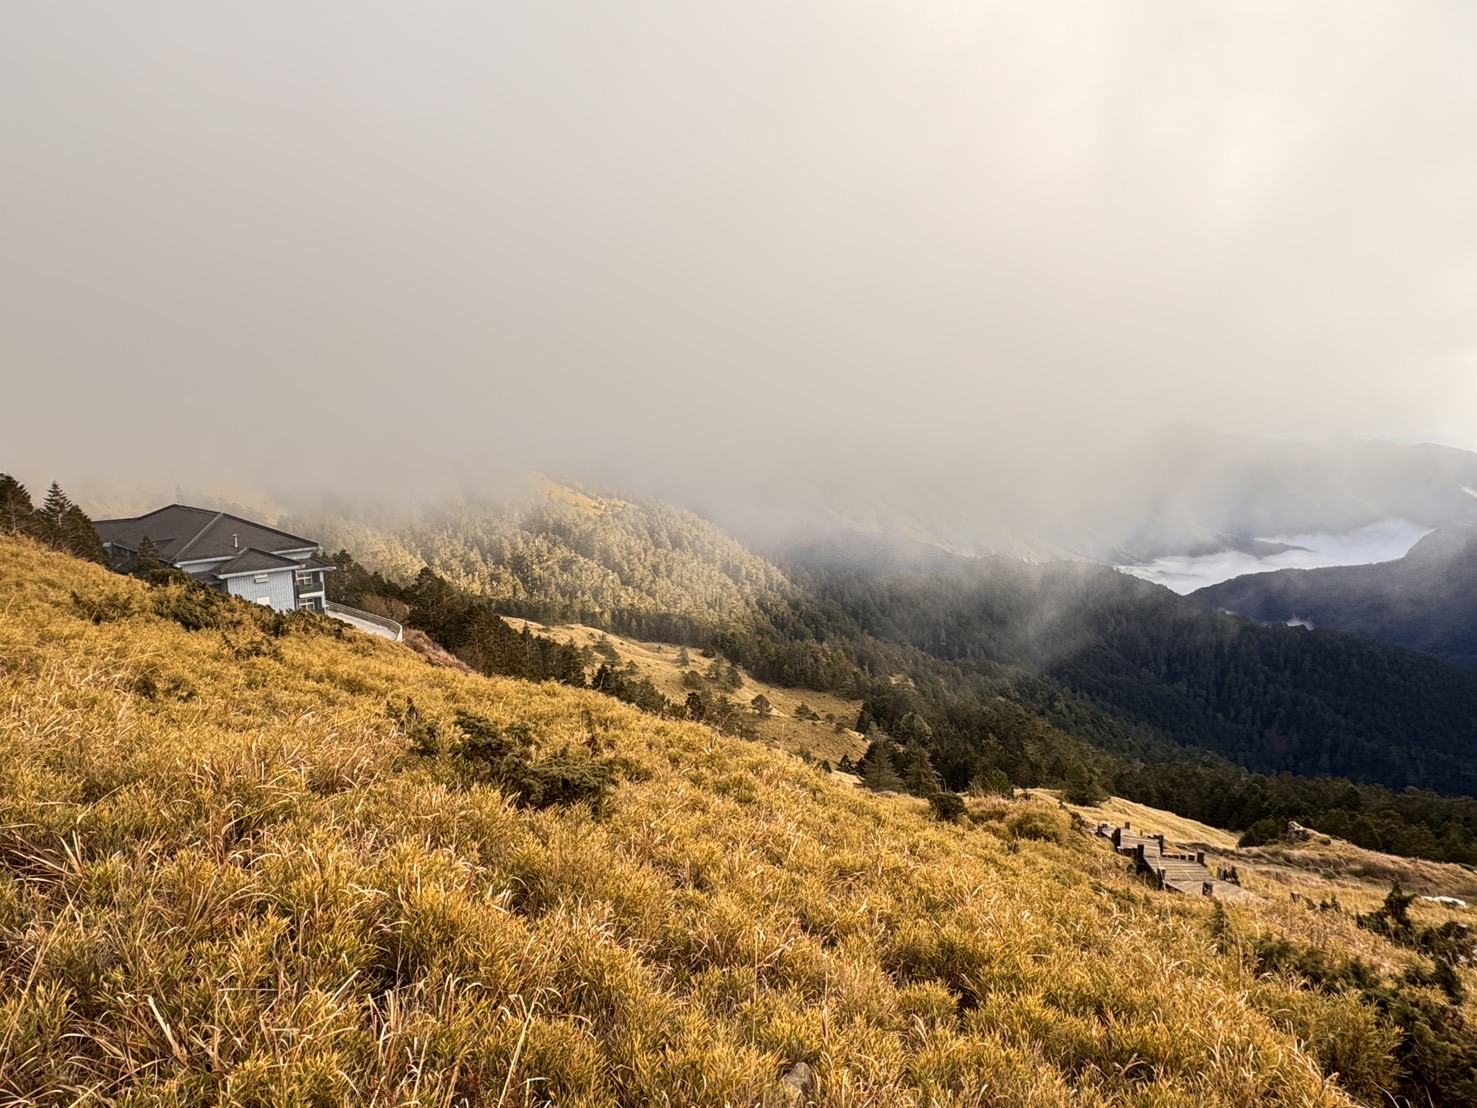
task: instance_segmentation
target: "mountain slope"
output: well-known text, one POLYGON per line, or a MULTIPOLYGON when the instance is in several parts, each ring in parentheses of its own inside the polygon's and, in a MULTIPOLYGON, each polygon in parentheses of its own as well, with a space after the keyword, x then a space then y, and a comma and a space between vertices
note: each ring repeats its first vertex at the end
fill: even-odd
MULTIPOLYGON (((796 760, 686 724, 656 721, 592 693, 432 669, 407 649, 307 615, 286 618, 172 586, 157 589, 0 537, 0 712, 0 1097, 26 1103, 315 1104, 781 1104, 787 1072, 811 1104, 1006 1105, 1158 1103, 1332 1105, 1415 1087, 1397 1074, 1404 1034, 1368 1003, 1258 971, 1259 935, 1310 943, 1307 913, 1148 895, 1050 806, 1001 803, 966 826, 931 822, 919 802, 878 798, 835 786, 796 760), (594 808, 514 788, 509 773, 598 766, 614 778, 594 808), (490 745, 508 751, 497 764, 479 760, 490 745)), ((1402 955, 1343 916, 1316 920, 1320 944, 1359 954, 1379 973, 1396 973, 1402 955)))
MULTIPOLYGON (((691 634, 685 641, 725 655, 761 682, 830 692, 867 703, 866 717, 893 734, 919 737, 944 783, 958 790, 995 773, 1023 786, 1064 785, 1074 776, 1127 790, 1143 800, 1238 827, 1272 816, 1311 820, 1333 809, 1341 834, 1368 846, 1454 860, 1468 859, 1477 825, 1453 804, 1394 814, 1396 797, 1366 793, 1352 809, 1331 788, 1314 795, 1287 782, 1241 780, 1222 763, 1213 782, 1184 763, 1217 754, 1253 771, 1347 776, 1401 790, 1412 783, 1458 793, 1477 793, 1477 762, 1471 750, 1474 686, 1470 676, 1391 648, 1328 635, 1263 629, 1205 611, 1163 590, 1099 567, 963 560, 926 545, 852 538, 791 549, 786 573, 736 547, 711 524, 664 506, 613 504, 614 510, 596 510, 578 501, 554 505, 555 517, 576 510, 580 518, 551 535, 528 534, 564 553, 545 563, 543 593, 492 603, 503 612, 583 603, 580 587, 559 579, 560 565, 582 563, 563 536, 578 527, 621 588, 630 588, 664 562, 684 560, 687 577, 721 577, 736 598, 734 608, 668 611, 654 591, 637 588, 631 605, 610 612, 601 629, 619 633, 625 623, 691 634), (679 552, 670 539, 648 540, 643 520, 671 517, 666 534, 689 534, 679 552), (746 579, 767 582, 764 592, 747 586, 726 565, 751 566, 746 579), (907 721, 912 714, 928 723, 922 732, 907 721)), ((433 633, 455 634, 455 619, 438 633, 437 588, 423 576, 409 586, 389 589, 414 608, 396 616, 433 633)), ((448 528, 440 533, 447 555, 485 556, 448 528)), ((506 508, 489 520, 468 519, 469 534, 506 527, 506 508)), ((334 574, 335 586, 374 583, 357 571, 334 574)), ((372 602, 356 594, 340 598, 358 606, 372 602)))
POLYGON ((510 614, 542 621, 581 622, 674 642, 750 619, 759 605, 780 603, 795 592, 779 570, 706 521, 659 501, 597 496, 542 480, 524 494, 499 502, 454 502, 423 510, 421 517, 375 528, 343 515, 321 516, 308 523, 329 549, 349 548, 367 568, 407 579, 426 566, 455 585, 499 603, 510 614))
POLYGON ((1255 772, 1346 775, 1360 781, 1477 795, 1477 675, 1416 654, 1342 633, 1271 627, 1214 613, 1165 589, 1103 567, 1065 563, 1031 566, 1002 559, 931 559, 921 568, 901 568, 895 552, 880 551, 875 570, 866 568, 858 543, 849 543, 850 568, 829 571, 824 553, 807 554, 818 598, 838 606, 870 634, 967 667, 1007 665, 1038 673, 1123 722, 1183 745, 1211 750, 1255 772))
POLYGON ((1430 533, 1402 559, 1378 564, 1310 570, 1284 570, 1243 576, 1190 593, 1190 598, 1208 608, 1234 612, 1262 622, 1281 623, 1296 621, 1319 627, 1347 631, 1429 654, 1455 664, 1477 668, 1477 528, 1454 528, 1430 533))

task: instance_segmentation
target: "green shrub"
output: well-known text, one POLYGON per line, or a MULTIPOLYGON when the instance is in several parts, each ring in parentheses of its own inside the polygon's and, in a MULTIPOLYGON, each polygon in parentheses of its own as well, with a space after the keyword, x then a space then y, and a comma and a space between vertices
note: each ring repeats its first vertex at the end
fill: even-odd
POLYGON ((1243 833, 1238 842, 1239 847, 1251 847, 1265 845, 1281 841, 1285 834, 1285 824, 1277 820, 1268 818, 1259 820, 1254 823, 1243 833))
POLYGON ((539 758, 532 757, 533 735, 524 723, 504 728, 483 716, 458 710, 454 724, 464 737, 448 751, 464 783, 490 784, 514 798, 520 806, 537 809, 588 803, 597 814, 603 813, 607 796, 615 781, 614 767, 609 760, 567 746, 554 753, 539 758))
POLYGON ((111 622, 128 618, 137 611, 133 594, 122 593, 87 596, 72 591, 70 595, 73 606, 78 614, 96 624, 111 622))
MULTIPOLYGON (((1339 1066, 1364 1075, 1396 1073, 1392 1088, 1386 1088, 1394 1102, 1456 1108, 1477 1103, 1477 1029, 1468 1023, 1457 1003, 1443 1004, 1423 992, 1426 987, 1446 988, 1454 1002, 1460 994, 1460 982, 1450 987, 1457 974, 1452 964, 1438 957, 1433 970, 1409 969, 1401 981, 1386 983, 1370 965, 1358 958, 1343 960, 1315 948, 1299 946, 1287 940, 1261 937, 1252 945, 1258 972, 1277 971, 1296 973, 1312 988, 1326 993, 1355 996, 1373 1011, 1393 1046, 1394 1067, 1365 1055, 1355 1059, 1347 1056, 1360 1048, 1349 1036, 1332 1035, 1325 1023, 1321 1057, 1330 1072, 1346 1072, 1339 1066)), ((1365 1036, 1365 1046, 1378 1041, 1378 1036, 1365 1036)))
POLYGON ((1029 807, 1011 816, 1007 821, 1006 826, 1013 838, 1051 842, 1060 844, 1066 841, 1069 829, 1068 822, 1060 813, 1036 807, 1029 807))
POLYGON ((162 618, 172 620, 188 631, 199 631, 221 627, 226 621, 226 614, 230 602, 227 597, 192 581, 188 583, 176 581, 159 589, 153 596, 152 605, 155 614, 162 618))
POLYGON ((609 762, 565 748, 548 756, 532 761, 506 757, 501 764, 499 785, 511 792, 522 806, 537 808, 589 803, 597 814, 602 813, 610 790, 614 783, 614 774, 609 762))
POLYGON ((940 792, 932 795, 928 798, 934 817, 941 822, 957 822, 965 816, 967 811, 964 799, 954 793, 940 792))

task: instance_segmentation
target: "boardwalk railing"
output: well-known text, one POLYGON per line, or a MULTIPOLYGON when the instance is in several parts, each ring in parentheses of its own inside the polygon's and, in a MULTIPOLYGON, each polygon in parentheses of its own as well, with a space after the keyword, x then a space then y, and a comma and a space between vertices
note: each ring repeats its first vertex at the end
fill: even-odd
POLYGON ((352 624, 369 624, 364 630, 380 634, 395 641, 402 641, 403 637, 402 625, 385 617, 331 601, 325 601, 325 612, 330 615, 339 617, 352 624))
POLYGON ((1205 866, 1204 852, 1183 852, 1167 846, 1163 835, 1143 835, 1132 832, 1129 826, 1111 827, 1107 824, 1100 824, 1097 830, 1099 836, 1110 838, 1116 852, 1133 857, 1136 870, 1153 878, 1161 889, 1184 892, 1196 887, 1206 895, 1214 895, 1214 877, 1205 866))

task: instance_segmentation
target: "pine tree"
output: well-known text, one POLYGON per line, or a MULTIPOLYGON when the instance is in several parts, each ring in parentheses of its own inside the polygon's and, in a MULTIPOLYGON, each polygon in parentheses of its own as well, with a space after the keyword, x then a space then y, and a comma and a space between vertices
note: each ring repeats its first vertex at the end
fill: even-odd
POLYGON ((894 732, 895 737, 907 744, 927 744, 932 737, 932 728, 917 712, 908 712, 899 722, 894 732))
POLYGON ((157 553, 157 549, 151 538, 145 536, 142 540, 131 570, 132 575, 147 579, 154 573, 163 569, 163 564, 157 553))
POLYGON ((864 785, 871 789, 879 791, 904 791, 904 783, 896 768, 893 744, 888 740, 873 742, 857 766, 864 785))
POLYGON ((1095 806, 1109 796, 1097 776, 1089 767, 1080 762, 1074 762, 1069 766, 1065 775, 1065 786, 1062 796, 1067 803, 1082 806, 1095 806))
POLYGON ((929 796, 939 791, 939 779, 926 752, 921 746, 910 744, 899 749, 895 759, 895 767, 907 791, 915 795, 929 796))
POLYGON ((65 549, 65 520, 68 512, 74 506, 57 482, 53 481, 38 514, 42 539, 56 549, 65 549))
POLYGON ((39 531, 37 515, 29 493, 25 486, 8 474, 0 474, 0 531, 36 537, 39 531))
POLYGON ((91 520, 78 506, 72 505, 62 519, 63 549, 74 556, 103 565, 109 564, 107 554, 91 520))

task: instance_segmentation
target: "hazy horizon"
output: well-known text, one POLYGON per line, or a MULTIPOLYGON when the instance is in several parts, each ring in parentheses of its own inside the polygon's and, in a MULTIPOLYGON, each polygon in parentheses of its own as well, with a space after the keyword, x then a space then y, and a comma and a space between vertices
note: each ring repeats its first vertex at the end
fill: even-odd
POLYGON ((112 485, 114 497, 183 485, 240 497, 288 489, 368 495, 477 488, 508 472, 542 470, 649 488, 716 511, 788 483, 846 503, 880 483, 905 492, 972 481, 987 507, 1083 483, 1169 425, 1283 439, 1426 440, 1477 448, 1477 72, 1468 63, 1477 15, 1468 5, 1004 3, 850 4, 822 0, 788 5, 349 3, 208 8, 176 1, 119 6, 58 2, 12 9, 0 40, 0 125, 10 164, 0 183, 1 466, 33 482, 112 485))

